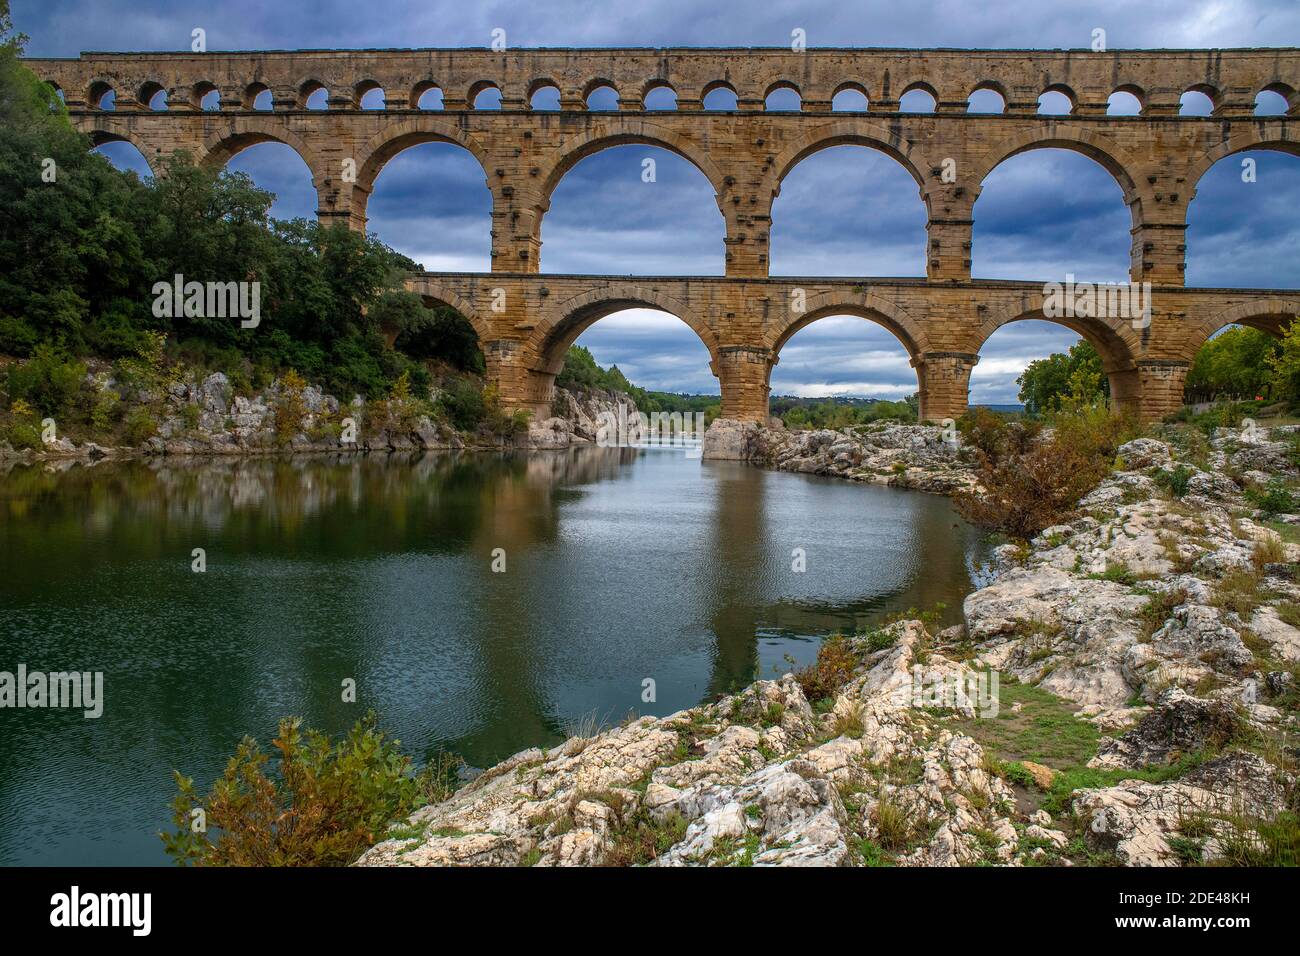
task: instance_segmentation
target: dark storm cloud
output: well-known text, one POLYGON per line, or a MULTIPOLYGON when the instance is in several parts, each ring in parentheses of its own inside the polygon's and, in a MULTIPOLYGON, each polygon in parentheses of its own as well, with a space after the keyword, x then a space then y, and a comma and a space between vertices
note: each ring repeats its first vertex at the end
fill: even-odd
MULTIPOLYGON (((15 24, 31 36, 31 55, 73 55, 82 50, 188 49, 191 28, 205 27, 211 50, 331 47, 486 46, 495 27, 503 27, 512 46, 786 45, 797 26, 815 46, 1086 47, 1094 28, 1104 28, 1111 48, 1294 45, 1300 44, 1300 5, 1291 0, 1169 0, 1003 4, 937 0, 910 3, 789 0, 701 5, 695 0, 637 4, 401 2, 374 4, 361 14, 352 0, 268 4, 258 0, 14 0, 15 24)), ((621 147, 583 160, 561 181, 542 226, 544 271, 631 274, 720 274, 723 266, 722 218, 704 175, 673 154, 645 147, 621 147), (656 183, 643 183, 641 160, 656 159, 656 183)), ((979 277, 1121 279, 1127 275, 1131 220, 1118 185, 1107 171, 1079 155, 1039 150, 1011 159, 986 178, 975 211, 973 273, 979 277)), ((787 176, 773 210, 772 273, 789 275, 920 275, 924 273, 925 213, 914 179, 892 159, 847 146, 812 156, 787 176)), ((1256 183, 1241 182, 1240 156, 1220 162, 1199 184, 1189 213, 1187 281, 1194 285, 1300 287, 1299 158, 1259 152, 1256 183)), ((430 269, 487 270, 491 206, 483 171, 468 154, 433 144, 399 154, 382 173, 369 204, 370 229, 430 269)), ((887 330, 861 319, 833 318, 814 323, 787 342, 771 380, 775 393, 905 395, 917 385, 902 348, 887 330)), ((640 310, 600 321, 581 337, 603 364, 617 363, 634 381, 652 388, 717 392, 703 345, 689 328, 670 316, 640 310)), ((992 403, 1015 402, 1015 380, 1029 361, 1070 346, 1074 333, 1047 323, 1023 321, 992 335, 972 376, 972 399, 992 403)), ((278 195, 276 215, 312 215, 316 201, 304 166, 269 144, 233 162, 278 195)), ((130 147, 107 147, 118 162, 130 147)))
POLYGON ((686 160, 664 149, 625 145, 604 151, 579 162, 564 178, 554 192, 542 228, 541 270, 547 272, 685 275, 723 275, 725 264, 725 224, 707 177, 686 160))
POLYGON ((483 168, 469 152, 449 144, 429 143, 413 147, 397 155, 381 170, 367 205, 368 228, 389 245, 433 271, 489 271, 490 261, 491 198, 483 168))
POLYGON ((772 212, 771 271, 775 275, 924 276, 925 269, 926 212, 916 182, 900 163, 876 151, 861 147, 846 146, 823 150, 796 166, 783 182, 772 212))
POLYGON ((270 49, 332 47, 487 46, 492 28, 504 28, 513 46, 668 45, 787 45, 793 28, 805 29, 811 46, 1087 47, 1093 28, 1105 28, 1110 47, 1196 47, 1294 44, 1300 35, 1300 7, 1291 0, 1150 0, 1138 6, 1126 0, 1058 0, 1054 3, 973 3, 968 0, 918 0, 903 6, 892 0, 770 0, 704 5, 695 0, 598 5, 586 0, 475 3, 402 0, 359 7, 351 0, 270 3, 255 0, 13 0, 14 15, 19 27, 33 36, 33 55, 74 55, 81 50, 143 50, 188 49, 191 28, 205 27, 211 49, 270 49))

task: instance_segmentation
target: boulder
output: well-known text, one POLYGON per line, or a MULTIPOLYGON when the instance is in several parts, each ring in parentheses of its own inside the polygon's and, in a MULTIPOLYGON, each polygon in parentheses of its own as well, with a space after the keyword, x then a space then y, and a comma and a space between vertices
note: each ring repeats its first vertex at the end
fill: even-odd
POLYGON ((721 418, 714 420, 708 428, 703 440, 702 457, 709 460, 729 460, 746 461, 751 457, 760 427, 757 423, 721 418))
POLYGON ((1134 729, 1119 737, 1103 739, 1089 766, 1102 768, 1133 769, 1170 763, 1185 755, 1209 749, 1217 749, 1230 740, 1237 731, 1238 721, 1233 705, 1221 700, 1206 700, 1191 696, 1174 687, 1163 694, 1156 706, 1134 729))

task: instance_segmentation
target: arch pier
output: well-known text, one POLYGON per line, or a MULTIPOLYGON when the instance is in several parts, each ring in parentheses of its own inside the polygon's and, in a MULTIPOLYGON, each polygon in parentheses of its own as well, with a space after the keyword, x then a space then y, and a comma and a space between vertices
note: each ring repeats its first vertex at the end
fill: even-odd
POLYGON ((1300 51, 1294 49, 1061 51, 830 49, 748 49, 432 50, 87 54, 69 59, 27 59, 26 66, 61 91, 73 124, 95 141, 133 142, 157 172, 171 153, 184 149, 201 162, 221 164, 250 143, 277 141, 294 147, 311 171, 321 219, 365 230, 367 199, 385 162, 406 146, 430 140, 460 145, 481 164, 492 197, 491 274, 416 274, 410 282, 434 298, 457 297, 481 336, 491 372, 507 405, 546 410, 560 345, 617 303, 651 305, 680 316, 707 344, 729 417, 765 418, 770 373, 786 337, 820 315, 847 312, 881 323, 899 337, 916 368, 924 418, 954 417, 965 409, 968 378, 987 336, 1006 322, 1042 316, 1044 287, 1066 276, 1028 276, 1014 283, 971 280, 972 209, 986 175, 1011 155, 1042 147, 1072 149, 1097 161, 1114 176, 1132 213, 1130 282, 1152 284, 1150 323, 1114 318, 1076 318, 1067 323, 1100 349, 1117 404, 1156 418, 1178 407, 1191 358, 1210 333, 1234 321, 1277 330, 1300 310, 1293 292, 1184 288, 1186 213, 1200 177, 1219 159, 1253 148, 1300 153, 1300 51), (693 163, 711 183, 725 222, 725 277, 539 276, 541 226, 557 183, 583 156, 624 143, 663 147, 693 163), (927 212, 926 278, 777 279, 768 277, 772 205, 789 170, 811 153, 842 143, 877 148, 903 165, 914 180, 927 212), (1002 112, 969 113, 966 102, 979 90, 996 91, 1002 112), (900 112, 901 97, 922 89, 934 100, 934 112, 900 112), (833 99, 847 89, 866 97, 864 112, 833 112, 833 99), (764 98, 775 89, 792 91, 799 107, 765 112, 764 98), (1209 115, 1179 115, 1186 93, 1202 94, 1212 107, 1209 115), (1279 94, 1285 114, 1254 115, 1261 90, 1279 94), (1038 112, 1045 92, 1062 93, 1070 112, 1057 116, 1038 112), (1106 115, 1117 91, 1139 104, 1137 115, 1106 115), (558 91, 559 109, 531 109, 532 95, 542 89, 558 91), (499 92, 499 108, 473 109, 480 92, 499 92), (722 89, 735 94, 735 109, 711 108, 722 89), (663 88, 675 94, 675 109, 663 96, 648 110, 645 98, 663 88), (588 94, 607 88, 602 109, 588 109, 588 94), (420 109, 432 100, 441 92, 441 109, 420 109), (201 106, 215 92, 217 109, 201 106))

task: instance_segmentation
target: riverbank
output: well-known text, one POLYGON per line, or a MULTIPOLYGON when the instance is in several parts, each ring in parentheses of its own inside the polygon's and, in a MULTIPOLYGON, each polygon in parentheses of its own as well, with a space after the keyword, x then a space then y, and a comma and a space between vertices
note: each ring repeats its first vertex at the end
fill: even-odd
MULTIPOLYGON (((1182 433, 1123 445, 1116 471, 1080 501, 1077 516, 1023 544, 1000 547, 993 582, 965 598, 962 624, 933 634, 917 619, 824 644, 816 665, 663 718, 643 717, 549 750, 529 749, 497 765, 443 802, 422 809, 361 858, 360 865, 1101 865, 1272 865, 1297 862, 1296 778, 1297 670, 1300 665, 1299 515, 1276 510, 1282 481, 1297 478, 1290 434, 1220 429, 1208 443, 1182 433), (1256 486, 1272 482, 1276 498, 1261 512, 1256 486)), ((854 450, 805 434, 777 443, 779 459, 796 471, 853 460, 854 450)), ((753 425, 740 448, 774 447, 751 441, 763 431, 753 425)), ((885 474, 860 462, 843 470, 885 474)), ((927 448, 935 436, 921 430, 916 441, 927 448)))
POLYGON ((717 460, 738 460, 779 470, 833 477, 944 494, 967 490, 974 486, 974 469, 970 455, 964 452, 955 429, 938 426, 880 422, 841 429, 788 430, 775 418, 768 426, 719 418, 711 424, 703 440, 703 458, 717 460))
POLYGON ((602 421, 637 420, 637 410, 628 395, 598 390, 572 391, 557 387, 552 417, 540 423, 498 412, 489 397, 478 399, 485 407, 473 416, 482 420, 476 428, 459 427, 444 410, 442 391, 435 388, 423 399, 404 392, 368 402, 357 396, 348 404, 289 373, 257 392, 236 389, 223 372, 177 374, 174 381, 143 387, 124 384, 105 372, 86 374, 85 386, 91 421, 77 425, 66 435, 59 420, 20 410, 9 430, 11 438, 22 438, 19 448, 0 436, 0 462, 8 465, 45 461, 168 456, 260 456, 280 454, 537 449, 556 449, 596 442, 602 421))

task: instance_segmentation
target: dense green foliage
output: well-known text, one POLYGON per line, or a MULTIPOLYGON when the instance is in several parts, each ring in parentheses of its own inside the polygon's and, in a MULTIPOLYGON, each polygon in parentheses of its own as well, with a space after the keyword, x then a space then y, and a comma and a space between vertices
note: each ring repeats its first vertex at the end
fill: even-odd
POLYGON ((784 396, 775 397, 771 402, 771 413, 780 417, 786 426, 793 429, 822 428, 836 429, 879 421, 917 422, 918 395, 914 394, 903 401, 840 398, 812 399, 784 396))
POLYGON ((429 375, 413 359, 437 358, 457 369, 482 370, 473 330, 453 311, 431 309, 401 284, 412 263, 370 236, 305 220, 277 221, 268 216, 274 196, 257 188, 247 176, 196 165, 182 152, 161 160, 164 175, 145 181, 114 169, 69 122, 59 98, 18 61, 22 38, 10 36, 0 49, 0 231, 0 353, 28 357, 44 344, 59 355, 117 359, 146 349, 148 332, 165 334, 171 354, 241 377, 292 368, 340 396, 384 394, 405 371, 417 388, 429 385, 429 375), (257 282, 260 290, 261 320, 255 328, 241 328, 238 318, 154 315, 154 283, 172 282, 177 274, 189 282, 257 282), (382 333, 396 334, 406 352, 389 348, 382 333))
POLYGON ((564 365, 556 380, 556 385, 570 390, 581 391, 601 390, 627 394, 639 410, 648 414, 655 412, 705 413, 707 421, 716 418, 720 408, 720 400, 718 396, 680 394, 648 390, 631 384, 616 364, 606 369, 598 365, 590 351, 584 346, 571 346, 566 354, 564 365))
MULTIPOLYGON (((1300 329, 1292 326, 1280 340, 1263 331, 1233 325, 1211 339, 1199 351, 1185 381, 1188 402, 1256 401, 1295 404, 1300 400, 1300 329)), ((1108 382, 1101 368, 1101 358, 1091 345, 1081 340, 1069 349, 1068 354, 1057 353, 1031 363, 1018 381, 1027 415, 1041 416, 1067 405, 1098 401, 1109 394, 1108 382)))
POLYGON ((1292 322, 1288 327, 1267 360, 1268 370, 1268 396, 1275 401, 1284 401, 1292 405, 1300 403, 1300 322, 1292 322))
MULTIPOLYGON (((1277 339, 1260 330, 1246 327, 1231 327, 1213 338, 1200 349, 1188 374, 1186 385, 1188 396, 1193 401, 1224 399, 1256 399, 1271 391, 1273 385, 1270 364, 1280 350, 1277 339)), ((1283 391, 1293 395, 1297 392, 1284 386, 1283 391)))
POLYGON ((1093 346, 1083 339, 1070 346, 1068 353, 1055 353, 1045 358, 1031 362, 1017 381, 1020 386, 1019 397, 1028 415, 1038 416, 1057 410, 1068 400, 1092 403, 1109 396, 1109 383, 1102 370, 1101 358, 1093 346))
POLYGON ((646 395, 645 391, 632 385, 615 364, 608 369, 600 367, 587 347, 571 346, 566 353, 564 364, 554 383, 561 387, 578 390, 602 390, 620 392, 631 395, 635 400, 646 395))
POLYGON ((179 793, 172 805, 175 832, 161 834, 167 852, 179 864, 215 866, 341 866, 349 864, 383 836, 389 824, 423 804, 445 798, 452 780, 446 762, 436 761, 417 775, 397 744, 376 729, 374 715, 368 715, 338 742, 314 730, 301 731, 299 718, 282 719, 273 745, 279 764, 268 773, 268 756, 250 736, 242 741, 209 795, 200 800, 190 779, 175 773, 179 793))

